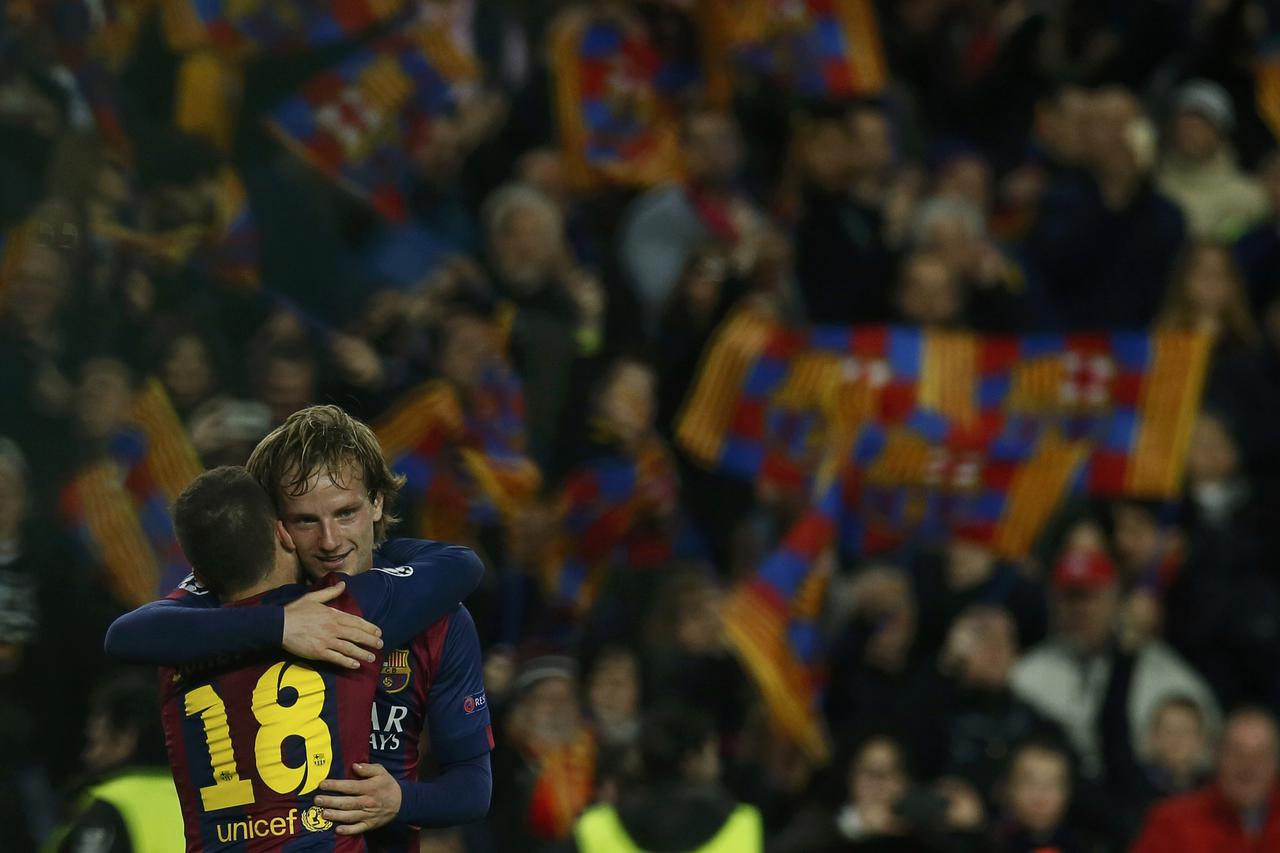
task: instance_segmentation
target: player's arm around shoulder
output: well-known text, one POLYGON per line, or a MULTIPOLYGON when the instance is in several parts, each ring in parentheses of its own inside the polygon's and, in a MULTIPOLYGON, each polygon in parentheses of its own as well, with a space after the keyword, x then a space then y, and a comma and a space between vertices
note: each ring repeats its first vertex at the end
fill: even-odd
POLYGON ((279 646, 284 616, 281 608, 259 608, 221 609, 215 595, 190 577, 164 599, 149 603, 117 618, 107 630, 104 640, 104 649, 109 656, 125 662, 160 665, 174 665, 198 662, 229 654, 279 646))
POLYGON ((369 650, 381 649, 380 630, 368 621, 327 606, 342 593, 342 588, 329 587, 309 593, 284 606, 269 604, 223 609, 214 594, 190 577, 164 599, 143 606, 116 619, 105 634, 104 649, 109 656, 130 663, 173 666, 202 662, 240 653, 280 648, 299 657, 354 668, 374 657, 369 650))
POLYGON ((419 540, 396 540, 381 549, 384 560, 411 555, 412 561, 400 565, 378 566, 349 580, 348 588, 359 603, 364 616, 382 628, 384 641, 392 647, 403 645, 458 606, 460 600, 475 589, 483 575, 484 565, 474 551, 463 546, 419 540))

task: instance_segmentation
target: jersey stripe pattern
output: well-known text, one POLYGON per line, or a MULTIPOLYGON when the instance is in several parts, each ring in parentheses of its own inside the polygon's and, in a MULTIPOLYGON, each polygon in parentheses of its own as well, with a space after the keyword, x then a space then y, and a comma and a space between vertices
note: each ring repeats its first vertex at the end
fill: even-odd
MULTIPOLYGON (((370 707, 380 674, 377 661, 352 670, 296 659, 278 651, 193 667, 161 668, 164 731, 183 813, 188 853, 291 851, 295 853, 350 853, 368 849, 360 836, 338 836, 314 802, 320 781, 330 776, 341 777, 352 763, 369 761, 370 707)), ((282 604, 308 590, 293 585, 233 605, 282 604)), ((362 616, 360 605, 346 592, 333 605, 347 612, 362 616)))

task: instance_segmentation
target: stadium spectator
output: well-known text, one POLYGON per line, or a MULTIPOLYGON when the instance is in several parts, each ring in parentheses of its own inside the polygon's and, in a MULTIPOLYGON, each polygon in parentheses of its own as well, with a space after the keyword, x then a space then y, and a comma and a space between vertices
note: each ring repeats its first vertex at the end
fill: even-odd
POLYGON ((1166 801, 1153 809, 1141 834, 1132 848, 1135 853, 1200 853, 1204 851, 1239 851, 1249 853, 1271 849, 1280 842, 1280 788, 1276 785, 1280 759, 1280 739, 1274 718, 1270 713, 1255 708, 1234 711, 1226 722, 1218 755, 1214 781, 1207 787, 1166 801))
POLYGON ((826 710, 832 725, 842 731, 891 731, 905 743, 925 743, 934 727, 927 710, 936 685, 935 661, 916 651, 918 613, 907 575, 895 567, 870 567, 858 576, 852 595, 854 604, 847 623, 838 631, 833 646, 833 661, 826 710))
POLYGON ((895 266, 896 239, 904 237, 902 220, 909 220, 910 205, 890 206, 895 152, 888 115, 882 108, 867 103, 854 107, 841 124, 827 127, 808 141, 807 173, 796 237, 796 274, 805 305, 806 318, 815 323, 872 322, 886 317, 895 266), (823 147, 840 145, 848 148, 845 156, 833 155, 834 163, 814 159, 823 147))
POLYGON ((1194 429, 1187 460, 1187 486, 1188 496, 1196 515, 1197 524, 1211 530, 1242 533, 1239 524, 1242 512, 1248 505, 1253 486, 1246 475, 1240 441, 1227 414, 1221 411, 1206 410, 1200 414, 1194 429))
POLYGON ((645 628, 646 656, 645 690, 647 695, 658 696, 704 710, 711 714, 722 737, 730 741, 742 731, 754 692, 737 658, 731 655, 724 638, 721 614, 724 593, 703 572, 696 569, 677 572, 663 582, 652 601, 645 628))
POLYGON ((938 255, 931 252, 917 251, 904 258, 895 298, 896 313, 899 321, 923 327, 949 327, 961 324, 963 301, 960 281, 949 265, 938 255))
POLYGON ((1263 336, 1250 308, 1246 285, 1227 245, 1213 242, 1197 242, 1189 246, 1176 272, 1157 322, 1159 327, 1205 331, 1214 341, 1205 399, 1208 406, 1225 411, 1247 427, 1239 436, 1252 456, 1261 453, 1273 443, 1278 433, 1272 424, 1280 412, 1277 388, 1267 375, 1262 360, 1263 336))
POLYGON ((580 386, 588 360, 599 350, 608 305, 605 290, 593 273, 575 266, 567 254, 561 214, 551 201, 536 190, 518 185, 509 185, 494 192, 485 202, 484 217, 491 274, 498 293, 514 305, 516 311, 510 352, 524 382, 527 411, 526 419, 531 452, 545 472, 556 471, 556 437, 565 425, 566 408, 575 400, 573 390, 580 386))
POLYGON ((1015 694, 1061 726, 1081 760, 1081 771, 1086 779, 1124 790, 1144 741, 1148 719, 1161 701, 1176 693, 1192 697, 1212 727, 1217 725, 1217 704, 1205 683, 1169 648, 1155 639, 1129 650, 1118 645, 1116 632, 1119 609, 1118 580, 1115 567, 1104 552, 1076 549, 1062 552, 1053 568, 1054 630, 1047 641, 1031 649, 1014 668, 1012 683, 1015 694))
POLYGON ((1154 134, 1135 97, 1124 89, 1110 88, 1091 94, 1084 122, 1084 172, 1064 171, 1048 187, 1027 242, 1028 259, 1056 310, 1058 323, 1069 330, 1096 326, 1144 328, 1154 320, 1172 268, 1172 252, 1182 245, 1186 231, 1183 216, 1174 204, 1152 186, 1149 174, 1154 158, 1154 134))
POLYGON ((222 382, 209 337, 192 330, 185 334, 173 330, 159 342, 156 359, 160 365, 160 377, 177 412, 185 421, 198 407, 214 398, 219 392, 222 382))
POLYGON ((1267 477, 1245 477, 1240 446, 1230 433, 1227 418, 1204 411, 1196 422, 1188 461, 1186 526, 1188 545, 1185 560, 1164 597, 1164 636, 1202 673, 1225 705, 1247 702, 1273 703, 1277 694, 1277 638, 1280 634, 1280 591, 1269 568, 1270 554, 1275 553, 1274 518, 1269 507, 1267 477))
POLYGON ((253 370, 255 398, 268 407, 273 425, 282 424, 289 416, 317 398, 319 390, 319 365, 315 353, 306 341, 295 337, 268 345, 258 356, 253 370))
POLYGON ((930 770, 965 779, 991 804, 996 798, 996 784, 1016 745, 1033 737, 1062 737, 1059 729, 1024 700, 1013 695, 1009 681, 1019 650, 1016 625, 1006 609, 979 603, 966 609, 954 620, 939 660, 939 669, 945 676, 934 706, 947 709, 938 722, 937 755, 922 755, 930 770))
POLYGON ((1159 322, 1172 328, 1205 332, 1212 336, 1219 348, 1229 351, 1237 349, 1257 349, 1261 342, 1260 332, 1249 310, 1248 296, 1239 271, 1235 265, 1228 244, 1200 240, 1190 245, 1169 289, 1159 322))
POLYGON ((492 815, 489 827, 496 850, 535 849, 552 842, 562 842, 572 834, 574 823, 594 799, 598 744, 580 709, 576 666, 572 660, 558 656, 545 656, 529 660, 521 666, 512 683, 500 740, 509 747, 498 752, 494 772, 495 786, 492 815))
POLYGON ((706 243, 691 251, 688 262, 664 307, 657 334, 657 367, 659 382, 659 423, 664 427, 673 423, 677 412, 695 378, 699 359, 713 331, 743 295, 747 285, 733 271, 725 250, 713 243, 706 243))
POLYGON ((597 654, 586 678, 586 707, 602 747, 617 749, 634 745, 639 735, 641 720, 641 676, 638 659, 633 652, 622 646, 611 646, 603 649, 597 654))
POLYGON ((85 730, 87 709, 81 702, 31 702, 31 698, 57 692, 61 669, 48 663, 75 657, 92 670, 102 663, 100 637, 118 605, 91 559, 66 533, 39 512, 41 497, 31 481, 35 474, 16 443, 0 435, 0 696, 0 744, 4 749, 2 783, 16 800, 24 803, 23 819, 6 828, 21 839, 29 830, 32 844, 51 827, 58 809, 51 783, 66 779, 79 764, 79 739, 65 733, 85 730))
POLYGON ((68 258, 56 251, 48 239, 42 239, 39 220, 10 231, 4 247, 4 262, 0 277, 3 299, 0 303, 0 392, 10 404, 0 408, 0 431, 18 441, 38 470, 48 472, 53 479, 61 479, 68 473, 63 441, 68 437, 68 422, 73 396, 73 378, 77 343, 70 334, 67 312, 73 297, 73 286, 68 258))
POLYGON ((800 815, 769 847, 770 853, 798 853, 802 851, 828 851, 870 849, 913 849, 902 837, 904 826, 894 812, 894 805, 902 800, 910 787, 911 779, 901 745, 891 737, 870 735, 857 746, 843 767, 847 776, 842 781, 842 799, 834 810, 810 809, 800 815))
POLYGON ((1005 807, 1005 816, 995 828, 995 849, 1003 853, 1032 853, 1036 851, 1053 850, 1059 853, 1076 853, 1084 848, 1068 824, 1073 782, 1073 768, 1069 752, 1054 740, 1029 740, 1016 746, 1008 757, 1003 783, 1002 799, 1005 807))
POLYGON ((1243 233, 1266 213, 1266 197, 1258 184, 1239 169, 1230 146, 1230 135, 1235 125, 1235 111, 1228 93, 1220 86, 1209 80, 1192 80, 1182 85, 1174 94, 1169 136, 1169 149, 1158 172, 1157 182, 1162 192, 1178 204, 1186 217, 1189 232, 1194 236, 1231 240, 1243 233))
POLYGON ((1280 233, 1276 226, 1280 216, 1280 151, 1272 150, 1258 167, 1259 181, 1266 194, 1267 206, 1265 218, 1237 239, 1233 246, 1233 253, 1247 284, 1251 306, 1256 312, 1263 307, 1268 296, 1275 292, 1278 279, 1275 265, 1280 256, 1280 233))
POLYGON ((716 729, 710 717, 681 707, 659 708, 646 715, 640 737, 640 771, 636 783, 623 786, 616 804, 599 804, 587 810, 576 822, 571 848, 578 853, 601 853, 630 848, 667 851, 729 850, 756 853, 764 850, 764 831, 759 812, 749 805, 739 803, 719 785, 720 763, 716 729))
POLYGON ((1209 732, 1201 710, 1193 700, 1183 697, 1173 696, 1159 705, 1152 717, 1143 758, 1146 776, 1152 792, 1151 801, 1186 793, 1197 787, 1203 782, 1209 768, 1211 756, 1209 732))
POLYGON ((57 848, 62 853, 159 853, 181 847, 184 842, 182 813, 165 751, 165 739, 157 713, 158 693, 153 679, 132 672, 101 684, 91 697, 85 750, 83 760, 89 783, 82 799, 80 813, 66 830, 57 848))
POLYGON ((1025 646, 1033 645, 1044 638, 1047 620, 1042 583, 1023 576, 1013 565, 999 559, 991 548, 981 543, 955 538, 942 549, 921 550, 912 568, 913 591, 921 614, 919 626, 919 652, 936 657, 944 642, 948 626, 970 605, 981 603, 1003 607, 1014 617, 1020 642, 1025 646))
POLYGON ((734 259, 736 269, 741 273, 753 266, 757 236, 764 223, 753 202, 735 186, 743 161, 740 131, 734 117, 711 109, 696 109, 684 116, 681 132, 686 178, 683 184, 659 187, 635 200, 625 214, 619 238, 619 255, 621 266, 642 307, 644 327, 651 335, 656 328, 661 312, 696 246, 713 240, 722 245, 734 259))
POLYGON ((913 227, 914 244, 941 257, 963 289, 964 312, 971 328, 988 332, 1021 330, 1028 325, 1025 307, 1025 284, 1023 272, 989 240, 983 209, 967 197, 939 193, 919 204, 913 227))

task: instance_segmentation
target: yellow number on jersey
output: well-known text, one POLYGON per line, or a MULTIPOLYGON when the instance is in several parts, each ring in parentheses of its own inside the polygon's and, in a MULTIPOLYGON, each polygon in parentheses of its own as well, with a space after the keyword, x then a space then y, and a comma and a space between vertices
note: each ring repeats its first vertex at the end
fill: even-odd
POLYGON ((260 778, 275 792, 305 794, 315 789, 328 774, 332 757, 331 735, 327 725, 320 719, 325 697, 325 685, 320 675, 313 670, 281 662, 274 665, 260 678, 253 693, 252 705, 255 716, 261 725, 255 740, 255 756, 260 778), (285 739, 293 736, 302 737, 305 758, 299 767, 285 765, 282 752, 285 739), (296 699, 288 706, 280 705, 281 691, 292 687, 296 693, 296 699))
POLYGON ((241 780, 237 771, 225 704, 210 685, 203 685, 188 693, 185 698, 185 712, 187 716, 200 715, 210 756, 214 784, 200 788, 203 809, 210 811, 248 804, 254 800, 251 780, 241 780))
MULTIPOLYGON (((268 669, 254 687, 251 708, 260 725, 255 740, 255 761, 259 778, 275 792, 304 794, 316 789, 328 774, 332 760, 331 732, 320 716, 324 703, 326 688, 322 677, 312 669, 301 665, 280 662, 268 669), (283 760, 284 741, 295 736, 302 738, 305 757, 300 767, 289 767, 283 760), (287 687, 296 691, 296 699, 288 706, 280 704, 281 692, 287 687)), ((210 811, 250 804, 254 801, 252 781, 240 779, 236 765, 225 705, 211 685, 202 685, 185 696, 185 715, 201 716, 215 784, 200 788, 203 810, 210 811)))

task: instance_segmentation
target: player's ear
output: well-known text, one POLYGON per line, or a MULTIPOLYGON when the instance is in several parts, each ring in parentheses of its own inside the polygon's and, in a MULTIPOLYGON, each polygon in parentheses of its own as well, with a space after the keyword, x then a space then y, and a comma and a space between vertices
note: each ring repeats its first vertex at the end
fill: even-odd
POLYGON ((381 493, 373 492, 370 497, 372 508, 372 519, 374 523, 381 521, 383 514, 383 508, 384 500, 381 493))
POLYGON ((282 547, 291 554, 296 553, 296 546, 282 521, 278 520, 275 523, 276 536, 282 547))

